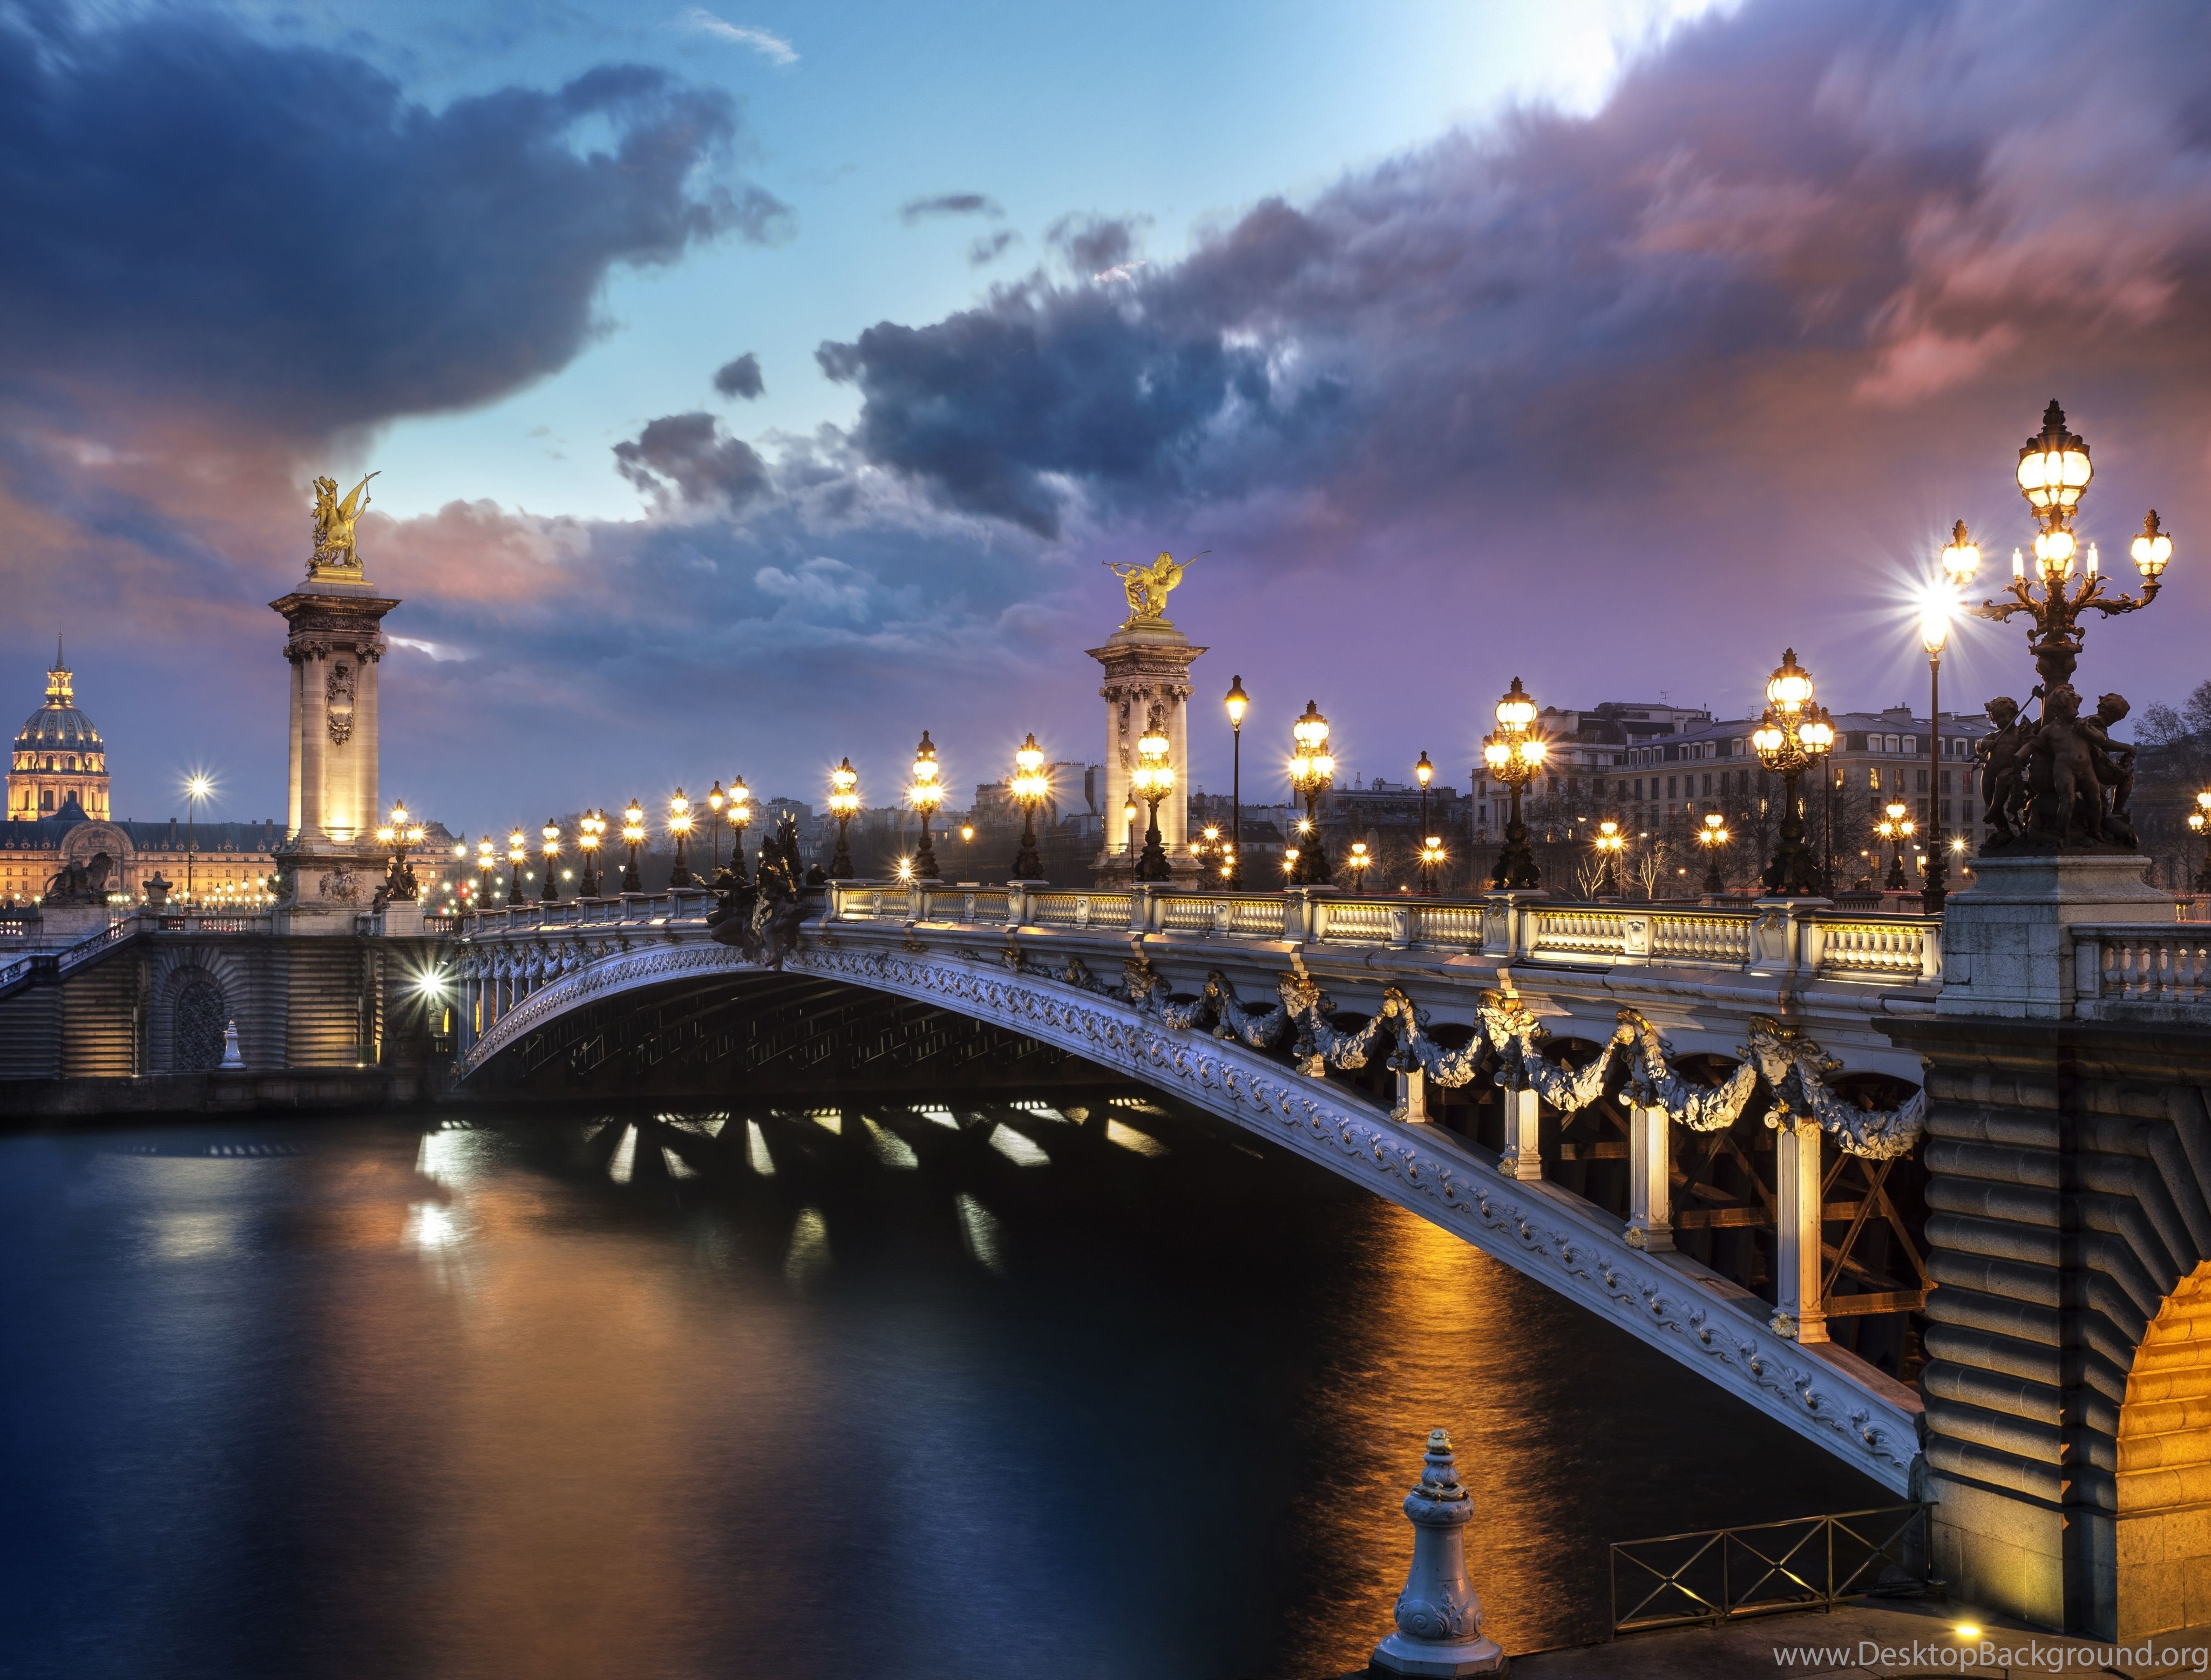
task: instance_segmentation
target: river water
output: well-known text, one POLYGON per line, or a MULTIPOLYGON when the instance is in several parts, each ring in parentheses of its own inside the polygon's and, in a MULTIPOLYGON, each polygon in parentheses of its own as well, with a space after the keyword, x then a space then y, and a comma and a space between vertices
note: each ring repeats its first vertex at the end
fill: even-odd
POLYGON ((1894 1502, 1882 1490, 1624 1334, 1422 1222, 1219 1122, 1127 1092, 1046 1098, 992 1126, 955 1106, 591 1116, 507 1113, 155 1126, 0 1139, 0 1281, 7 1337, 0 1673, 88 1677, 944 1677, 944 1680, 1336 1676, 1362 1666, 1402 1580, 1411 1533, 1397 1507, 1432 1426, 1451 1428, 1480 1505, 1468 1547, 1493 1637, 1518 1652, 1602 1635, 1608 1540, 1894 1502))

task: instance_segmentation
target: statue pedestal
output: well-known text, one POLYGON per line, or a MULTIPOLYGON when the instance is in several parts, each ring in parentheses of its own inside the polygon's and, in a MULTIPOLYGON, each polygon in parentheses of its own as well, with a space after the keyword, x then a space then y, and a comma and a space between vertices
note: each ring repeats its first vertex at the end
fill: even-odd
POLYGON ((1106 703, 1106 785, 1101 794, 1105 842, 1093 865, 1098 882, 1132 879, 1149 818, 1141 800, 1133 829, 1123 813, 1130 796, 1130 774, 1137 761, 1137 746, 1155 707, 1170 742, 1169 760, 1179 779, 1173 794, 1160 803, 1159 822, 1173 880, 1192 885, 1202 879, 1202 870, 1189 853, 1187 711, 1190 666, 1207 649, 1195 646, 1164 619, 1127 623, 1102 646, 1087 651, 1102 665, 1105 679, 1099 692, 1106 703))
POLYGON ((1942 921, 1943 988, 1936 1003, 1938 1015, 2019 1019, 2062 1019, 2072 1014, 2075 981, 2070 931, 2075 925, 2170 923, 2175 919, 2173 896, 2144 882, 2149 858, 2131 852, 2046 852, 1986 856, 1975 860, 1973 885, 1948 895, 1942 921))

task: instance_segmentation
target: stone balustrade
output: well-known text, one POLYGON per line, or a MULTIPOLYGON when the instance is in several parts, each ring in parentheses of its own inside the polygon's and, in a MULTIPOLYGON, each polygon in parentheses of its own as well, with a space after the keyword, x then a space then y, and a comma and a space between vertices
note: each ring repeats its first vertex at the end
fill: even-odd
POLYGON ((2211 925, 2180 923, 2165 926, 2133 925, 2075 925, 2072 931, 2075 1013, 2082 1018, 2166 1019, 2199 1022, 2211 1022, 2211 925))

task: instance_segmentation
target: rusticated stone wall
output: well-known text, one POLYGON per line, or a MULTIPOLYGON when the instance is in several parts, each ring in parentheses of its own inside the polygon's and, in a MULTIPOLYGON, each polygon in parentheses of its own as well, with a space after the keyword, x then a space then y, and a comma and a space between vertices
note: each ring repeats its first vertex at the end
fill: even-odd
MULTIPOLYGON (((1950 1017, 1897 1023, 1892 1038, 1927 1058, 1929 1270, 1936 1287, 1928 1306, 1925 1451, 1938 1573, 1958 1598, 2086 1636, 2110 1638, 2165 1625, 2180 1582, 2211 1568, 2211 1527, 2176 1517, 2166 1494, 2122 1478, 2122 1417, 2131 1376, 2172 1356, 2141 1351, 2170 1298, 2211 1256, 2211 1032, 2062 1021, 2032 1022, 1950 1017)), ((2211 1459, 2211 1407, 2141 1414, 2143 1452, 2211 1459)))

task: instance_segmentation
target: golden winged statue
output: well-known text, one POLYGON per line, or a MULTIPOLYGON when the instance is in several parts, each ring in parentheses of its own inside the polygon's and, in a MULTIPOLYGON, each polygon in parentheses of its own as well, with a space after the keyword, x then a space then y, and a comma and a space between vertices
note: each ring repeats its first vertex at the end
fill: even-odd
POLYGON ((1165 615, 1167 596, 1182 582, 1186 563, 1177 564, 1168 552, 1161 552, 1149 566, 1101 561, 1120 579, 1131 612, 1123 628, 1168 626, 1165 615))
POLYGON ((336 480, 318 476, 315 482, 314 533, 315 545, 311 567, 358 567, 354 534, 357 519, 370 504, 365 494, 367 483, 379 473, 371 471, 341 501, 338 498, 336 480))

